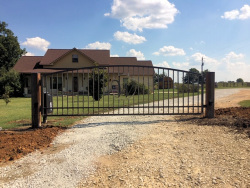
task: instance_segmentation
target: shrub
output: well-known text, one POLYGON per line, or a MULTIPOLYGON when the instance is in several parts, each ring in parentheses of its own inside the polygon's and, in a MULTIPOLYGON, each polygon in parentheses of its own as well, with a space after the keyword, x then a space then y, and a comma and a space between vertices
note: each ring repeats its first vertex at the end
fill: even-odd
POLYGON ((103 92, 103 88, 106 86, 107 82, 107 74, 104 70, 96 69, 95 70, 94 69, 90 75, 89 82, 89 92, 92 97, 93 95, 93 99, 96 101, 98 101, 102 98, 103 92))
POLYGON ((183 93, 194 92, 198 92, 199 90, 199 89, 198 85, 188 84, 181 84, 177 85, 178 92, 183 93))
POLYGON ((143 84, 135 82, 137 81, 132 80, 127 84, 126 89, 126 94, 129 95, 147 94, 149 93, 149 89, 143 84))
POLYGON ((9 92, 8 92, 4 94, 3 93, 2 97, 6 104, 7 105, 10 101, 9 96, 9 92))

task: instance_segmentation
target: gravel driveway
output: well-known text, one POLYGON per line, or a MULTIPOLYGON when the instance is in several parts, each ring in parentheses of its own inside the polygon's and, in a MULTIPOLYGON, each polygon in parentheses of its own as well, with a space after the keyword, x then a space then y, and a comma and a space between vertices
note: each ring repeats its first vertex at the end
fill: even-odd
MULTIPOLYGON (((113 116, 103 117, 89 117, 84 119, 72 128, 58 136, 54 141, 52 146, 43 152, 38 151, 28 155, 21 159, 14 162, 10 165, 6 166, 0 168, 0 187, 69 187, 76 187, 82 179, 86 178, 96 170, 95 161, 102 156, 110 155, 130 146, 145 135, 149 134, 155 124, 163 123, 170 119, 170 116, 113 116)), ((230 95, 238 92, 240 89, 226 89, 222 90, 216 90, 216 99, 230 95)))

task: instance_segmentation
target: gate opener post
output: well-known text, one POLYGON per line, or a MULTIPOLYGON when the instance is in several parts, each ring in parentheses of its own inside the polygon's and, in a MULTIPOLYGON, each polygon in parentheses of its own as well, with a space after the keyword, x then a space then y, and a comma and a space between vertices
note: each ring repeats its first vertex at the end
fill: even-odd
POLYGON ((37 128, 41 127, 41 74, 39 73, 34 73, 33 72, 31 81, 32 101, 32 128, 37 128))
POLYGON ((214 118, 214 110, 215 94, 215 72, 207 72, 206 75, 206 106, 205 117, 210 118, 214 118))

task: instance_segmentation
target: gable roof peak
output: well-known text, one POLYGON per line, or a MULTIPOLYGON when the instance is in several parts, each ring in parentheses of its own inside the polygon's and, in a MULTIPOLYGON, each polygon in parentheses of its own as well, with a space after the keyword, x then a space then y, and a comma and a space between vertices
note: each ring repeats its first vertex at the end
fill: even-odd
POLYGON ((71 52, 76 51, 86 57, 93 62, 97 62, 100 65, 109 64, 110 58, 110 50, 105 50, 87 49, 81 49, 74 48, 70 49, 48 49, 40 63, 42 65, 52 65, 59 60, 71 52))

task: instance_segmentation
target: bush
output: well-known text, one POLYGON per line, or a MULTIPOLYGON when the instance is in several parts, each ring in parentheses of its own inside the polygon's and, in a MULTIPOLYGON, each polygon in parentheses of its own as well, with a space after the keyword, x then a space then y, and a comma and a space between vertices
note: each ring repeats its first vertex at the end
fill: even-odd
POLYGON ((178 92, 183 93, 193 92, 191 93, 195 92, 198 92, 199 90, 199 89, 198 85, 186 84, 180 84, 177 86, 178 92))
POLYGON ((107 74, 104 70, 96 69, 95 70, 94 69, 90 75, 89 82, 89 92, 92 97, 93 95, 93 99, 96 101, 98 101, 102 98, 103 94, 103 88, 106 86, 107 82, 107 74))
POLYGON ((149 90, 144 84, 138 83, 135 81, 133 80, 129 82, 126 87, 126 92, 127 90, 126 94, 129 95, 147 94, 149 93, 149 90))
POLYGON ((6 93, 2 95, 3 100, 5 101, 6 105, 10 102, 9 95, 9 93, 7 91, 6 93))

